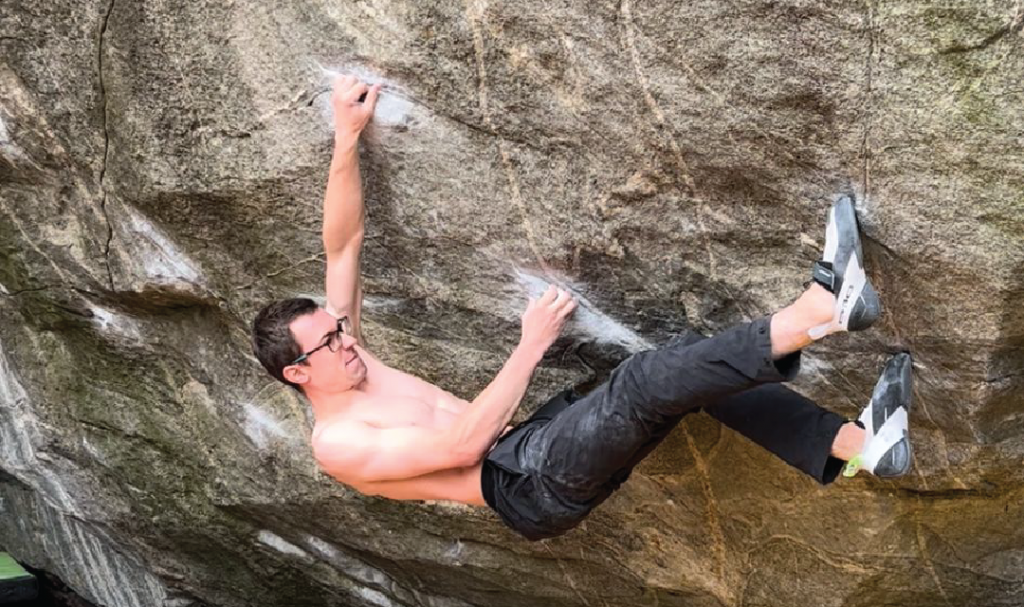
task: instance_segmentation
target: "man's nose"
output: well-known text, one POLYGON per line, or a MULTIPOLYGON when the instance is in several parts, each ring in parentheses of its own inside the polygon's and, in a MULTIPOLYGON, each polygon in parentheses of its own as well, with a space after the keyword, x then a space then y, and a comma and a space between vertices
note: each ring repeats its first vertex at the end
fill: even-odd
POLYGON ((355 337, 346 334, 342 334, 342 347, 346 349, 350 349, 358 343, 355 337))

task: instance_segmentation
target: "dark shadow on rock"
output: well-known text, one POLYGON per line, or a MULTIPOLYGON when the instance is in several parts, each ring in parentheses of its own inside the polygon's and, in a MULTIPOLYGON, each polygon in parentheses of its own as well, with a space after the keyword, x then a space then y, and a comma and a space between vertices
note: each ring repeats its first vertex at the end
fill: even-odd
POLYGON ((7 607, 97 607, 79 595, 57 576, 49 572, 23 565, 26 571, 35 576, 38 582, 38 588, 39 592, 37 598, 31 601, 21 602, 12 604, 7 607))
POLYGON ((743 203, 776 208, 785 208, 784 195, 780 192, 772 173, 769 169, 755 166, 716 166, 712 164, 713 158, 707 158, 705 162, 695 168, 698 182, 717 199, 727 204, 743 203))
POLYGON ((30 488, 17 478, 0 467, 0 484, 14 485, 21 489, 27 490, 30 488))
POLYGON ((1003 311, 998 334, 996 350, 992 353, 984 380, 985 385, 982 391, 984 401, 980 409, 984 414, 978 421, 977 427, 984 442, 993 443, 1022 436, 1024 420, 1024 333, 1024 263, 1016 266, 1011 273, 1011 283, 1002 298, 1001 307, 1003 311))

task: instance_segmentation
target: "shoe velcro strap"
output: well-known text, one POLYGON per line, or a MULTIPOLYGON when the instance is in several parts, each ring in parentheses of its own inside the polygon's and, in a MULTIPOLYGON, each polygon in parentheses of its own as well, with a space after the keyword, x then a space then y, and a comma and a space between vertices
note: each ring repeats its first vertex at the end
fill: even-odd
POLYGON ((817 283, 821 285, 829 291, 835 294, 835 274, 833 270, 833 266, 831 262, 817 261, 813 264, 812 273, 812 279, 817 283))

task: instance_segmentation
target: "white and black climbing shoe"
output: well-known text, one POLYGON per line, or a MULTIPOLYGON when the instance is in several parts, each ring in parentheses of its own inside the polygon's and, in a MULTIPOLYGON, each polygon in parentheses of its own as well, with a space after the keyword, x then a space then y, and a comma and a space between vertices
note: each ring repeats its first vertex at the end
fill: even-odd
POLYGON ((909 412, 912 396, 912 361, 909 353, 898 353, 888 361, 874 389, 871 400, 857 420, 865 431, 865 442, 861 453, 849 461, 844 470, 844 476, 854 476, 858 470, 863 469, 879 477, 897 477, 905 474, 910 470, 912 451, 909 436, 909 412))
POLYGON ((831 208, 826 229, 825 248, 822 259, 814 264, 811 278, 836 296, 835 314, 832 321, 811 330, 811 337, 816 339, 826 334, 837 331, 858 331, 868 328, 880 317, 882 309, 880 299, 865 275, 863 256, 853 198, 849 195, 841 195, 831 208))

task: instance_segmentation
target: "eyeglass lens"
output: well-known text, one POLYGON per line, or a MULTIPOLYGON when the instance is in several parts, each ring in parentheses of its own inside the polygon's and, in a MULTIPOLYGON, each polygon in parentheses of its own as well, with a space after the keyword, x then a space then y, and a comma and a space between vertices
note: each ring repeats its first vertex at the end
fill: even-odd
POLYGON ((328 342, 328 349, 332 352, 336 352, 340 349, 342 342, 342 332, 338 330, 334 331, 331 335, 328 342))

